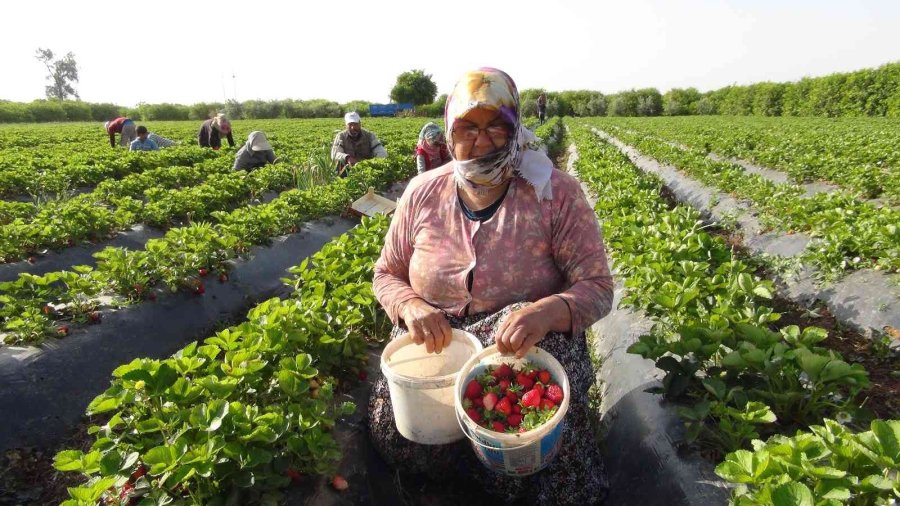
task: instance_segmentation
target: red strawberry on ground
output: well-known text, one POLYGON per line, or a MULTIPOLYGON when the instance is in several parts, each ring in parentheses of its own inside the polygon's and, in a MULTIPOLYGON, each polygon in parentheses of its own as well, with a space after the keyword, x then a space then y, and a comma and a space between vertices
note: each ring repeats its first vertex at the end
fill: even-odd
POLYGON ((48 305, 44 305, 42 309, 43 314, 48 315, 52 312, 52 308, 48 305))
POLYGON ((347 489, 349 485, 346 479, 340 475, 335 475, 333 478, 331 483, 334 488, 339 491, 343 491, 347 489))
POLYGON ((208 276, 209 270, 205 268, 201 268, 199 269, 198 270, 198 274, 202 277, 208 276))
POLYGON ((218 278, 220 283, 224 283, 224 282, 228 281, 228 274, 226 273, 221 273, 218 278))
POLYGON ((505 432, 506 430, 506 425, 502 422, 496 420, 494 421, 493 421, 491 426, 493 430, 497 431, 498 432, 505 432))
POLYGON ((466 410, 467 415, 474 421, 478 424, 482 419, 482 417, 478 410, 474 408, 470 408, 466 410))
POLYGON ((507 417, 507 423, 512 427, 517 427, 521 424, 523 416, 519 414, 512 414, 507 417))
POLYGON ((69 334, 69 330, 70 330, 68 325, 58 325, 57 330, 58 334, 62 336, 66 336, 69 334))
POLYGON ((558 385, 554 384, 547 387, 544 394, 544 397, 550 400, 554 403, 558 405, 563 402, 564 394, 563 389, 558 385))
POLYGON ((204 283, 198 283, 194 289, 194 293, 198 295, 203 295, 205 292, 205 288, 203 284, 204 283))
POLYGON ((533 387, 534 381, 525 374, 520 372, 516 377, 516 382, 523 387, 523 391, 528 391, 533 387))
POLYGON ((89 313, 90 322, 95 323, 99 323, 101 319, 101 313, 98 311, 93 311, 89 313))
POLYGON ((508 415, 512 413, 512 405, 511 400, 505 397, 496 403, 495 409, 504 415, 508 415))
POLYGON ((156 292, 150 292, 147 297, 149 301, 154 301, 157 299, 157 295, 156 292))
POLYGON ((302 473, 301 473, 297 470, 293 468, 289 468, 286 470, 286 474, 292 481, 293 482, 298 482, 302 477, 302 473))
POLYGON ((541 392, 535 388, 527 392, 526 392, 522 398, 522 406, 526 408, 537 408, 540 406, 541 398, 541 392))
POLYGON ((556 407, 555 403, 549 399, 544 398, 541 402, 541 406, 539 407, 543 410, 547 410, 552 409, 556 407))
POLYGON ((489 392, 482 397, 483 404, 486 411, 490 411, 493 410, 498 401, 498 398, 496 394, 492 392, 489 392))
POLYGON ((551 379, 551 377, 550 373, 546 370, 540 370, 538 373, 538 378, 540 382, 546 385, 550 383, 551 379))
POLYGON ((37 261, 37 257, 33 256, 30 256, 27 261, 31 264, 35 264, 37 261))
POLYGON ((513 370, 508 364, 504 363, 492 372, 493 376, 499 379, 502 378, 511 378, 513 375, 513 370))
POLYGON ((483 387, 478 381, 473 379, 467 384, 465 389, 464 398, 469 399, 474 399, 478 398, 482 395, 483 391, 483 387))

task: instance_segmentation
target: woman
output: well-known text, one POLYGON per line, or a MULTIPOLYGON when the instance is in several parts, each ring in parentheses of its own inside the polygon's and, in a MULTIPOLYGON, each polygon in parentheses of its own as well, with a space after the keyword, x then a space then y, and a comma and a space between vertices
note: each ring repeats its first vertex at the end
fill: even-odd
POLYGON ((429 121, 420 131, 419 138, 415 151, 418 175, 438 167, 450 162, 451 158, 443 133, 438 125, 429 121))
POLYGON ((525 147, 534 136, 521 126, 518 93, 512 80, 503 71, 485 68, 465 74, 448 99, 445 116, 453 162, 413 178, 399 202, 380 258, 376 264, 373 286, 377 297, 394 324, 394 338, 408 329, 414 342, 426 346, 428 352, 440 353, 451 340, 451 327, 462 328, 478 336, 485 346, 496 343, 501 351, 521 356, 538 343, 563 364, 571 385, 571 400, 562 447, 552 464, 541 472, 526 478, 510 478, 490 471, 477 461, 467 440, 444 446, 417 445, 401 437, 395 427, 388 388, 383 378, 375 383, 369 405, 370 432, 375 446, 389 463, 407 472, 422 472, 446 480, 450 475, 476 479, 486 490, 507 500, 532 501, 541 504, 596 504, 606 495, 606 478, 596 442, 589 427, 587 391, 594 380, 584 330, 611 310, 613 287, 598 222, 576 179, 556 169, 545 155, 525 147))
POLYGON ((200 147, 210 147, 215 150, 220 149, 222 143, 221 138, 222 135, 226 136, 230 147, 234 147, 235 143, 232 134, 231 125, 225 115, 220 113, 213 118, 204 121, 198 134, 198 139, 200 147))
POLYGON ((274 163, 276 158, 272 147, 268 141, 264 133, 259 131, 254 131, 249 134, 247 142, 236 152, 233 168, 236 170, 245 170, 258 168, 270 163, 274 163))

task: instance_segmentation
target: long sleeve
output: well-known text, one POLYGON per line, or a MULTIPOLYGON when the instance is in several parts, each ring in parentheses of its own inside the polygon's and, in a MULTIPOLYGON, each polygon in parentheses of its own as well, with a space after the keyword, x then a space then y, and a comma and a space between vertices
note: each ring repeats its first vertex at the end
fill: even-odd
POLYGON ((230 147, 234 147, 235 146, 235 142, 231 131, 229 131, 226 137, 230 147))
POLYGON ((113 148, 117 147, 115 145, 115 133, 111 131, 108 131, 109 138, 111 147, 113 148))
POLYGON ((274 164, 276 159, 276 154, 275 156, 274 150, 267 150, 265 153, 267 163, 272 164, 274 164))
POLYGON ((554 216, 552 244, 552 254, 557 265, 564 274, 569 288, 559 294, 568 304, 572 318, 572 334, 579 334, 595 322, 609 313, 612 306, 614 285, 610 271, 600 228, 595 215, 576 182, 569 182, 568 194, 563 198, 562 192, 554 188, 554 199, 562 196, 554 216))
POLYGON ((331 152, 331 156, 332 160, 342 165, 346 163, 347 154, 345 152, 343 146, 341 133, 339 132, 335 137, 332 146, 331 152))
POLYGON ((373 154, 375 158, 387 158, 387 152, 385 148, 381 142, 374 133, 371 136, 371 142, 370 146, 372 150, 373 154))
POLYGON ((419 297, 410 285, 409 274, 409 264, 413 251, 411 236, 412 222, 413 218, 408 200, 409 187, 399 201, 391 222, 380 257, 376 263, 374 270, 373 289, 377 298, 391 320, 396 325, 400 322, 399 308, 401 304, 411 299, 419 297))
POLYGON ((417 154, 416 158, 417 174, 421 174, 427 171, 425 156, 421 154, 417 154))

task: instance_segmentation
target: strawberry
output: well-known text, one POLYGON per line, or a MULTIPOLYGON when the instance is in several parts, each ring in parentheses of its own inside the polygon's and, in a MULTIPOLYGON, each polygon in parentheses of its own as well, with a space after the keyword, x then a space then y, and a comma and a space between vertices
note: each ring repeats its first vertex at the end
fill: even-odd
POLYGON ((505 432, 506 430, 506 425, 502 422, 496 420, 492 422, 491 427, 494 431, 501 432, 505 432))
POLYGON ((69 334, 69 330, 70 330, 68 325, 62 324, 64 325, 59 325, 57 328, 57 333, 62 336, 66 336, 69 334))
POLYGON ((523 395, 522 400, 522 406, 526 408, 537 408, 540 406, 541 398, 541 392, 534 388, 523 395))
POLYGON ((543 384, 541 383, 535 383, 534 387, 531 389, 538 391, 540 395, 540 397, 543 397, 545 389, 543 384))
POLYGON ((507 423, 512 427, 518 427, 521 423, 523 418, 521 414, 512 414, 507 417, 507 423))
POLYGON ((492 373, 493 376, 499 379, 502 378, 511 378, 513 375, 513 371, 509 364, 503 363, 496 369, 492 373))
POLYGON ((332 480, 331 483, 334 488, 339 491, 343 491, 347 489, 349 485, 346 479, 340 475, 335 475, 332 480))
POLYGON ((498 398, 495 392, 489 392, 482 397, 483 404, 486 411, 490 411, 493 410, 498 401, 498 398))
POLYGON ((52 312, 52 308, 48 305, 44 305, 42 309, 43 314, 48 315, 52 312))
POLYGON ((556 407, 555 403, 549 399, 544 398, 541 402, 540 409, 543 410, 547 410, 552 409, 556 407))
POLYGON ((469 399, 473 399, 478 398, 482 395, 483 391, 483 387, 478 381, 473 379, 467 384, 465 389, 464 398, 469 399))
POLYGON ((530 430, 523 426, 519 426, 517 432, 521 433, 528 432, 526 431, 530 430))
POLYGON ((515 404, 514 406, 513 404, 513 414, 521 414, 521 407, 519 404, 515 404))
POLYGON ((124 499, 128 498, 135 488, 133 484, 127 481, 123 486, 119 494, 119 499, 124 499))
POLYGON ((297 470, 294 468, 288 468, 286 471, 286 475, 290 478, 292 482, 297 482, 302 478, 302 474, 297 470))
POLYGON ((205 292, 205 288, 203 284, 204 283, 199 283, 195 286, 194 291, 194 293, 198 295, 203 295, 205 292))
POLYGON ((474 399, 472 399, 472 404, 480 408, 483 408, 484 406, 482 397, 478 397, 474 399))
POLYGON ((474 421, 478 424, 482 419, 482 417, 478 410, 474 408, 470 408, 466 410, 467 415, 474 421))
POLYGON ((202 268, 198 269, 198 274, 202 277, 204 277, 208 275, 209 270, 205 268, 202 268))
POLYGON ((147 473, 147 469, 144 465, 140 466, 132 473, 130 477, 131 481, 136 481, 147 473))
POLYGON ((507 379, 501 379, 498 384, 501 392, 506 392, 509 387, 512 383, 507 379))
POLYGON ((31 264, 35 264, 37 261, 37 257, 33 256, 30 256, 27 261, 31 264))
POLYGON ((67 245, 68 247, 72 247, 75 246, 75 241, 71 238, 67 240, 67 245))
POLYGON ((523 372, 527 377, 533 381, 535 381, 537 377, 538 373, 537 369, 536 369, 531 366, 526 366, 526 367, 523 372))
POLYGON ((530 390, 533 386, 534 380, 530 378, 524 373, 519 373, 516 377, 516 382, 523 387, 523 390, 526 391, 530 390))
POLYGON ((218 278, 220 283, 224 283, 224 282, 228 281, 228 274, 226 273, 221 273, 218 278))
POLYGON ((151 292, 147 295, 147 299, 151 301, 155 301, 157 299, 157 295, 156 292, 151 292))
POLYGON ((556 384, 554 384, 547 387, 544 394, 544 397, 549 400, 558 405, 562 402, 564 397, 564 393, 561 387, 556 384))
POLYGON ((550 383, 551 379, 551 377, 550 373, 546 370, 540 370, 538 373, 538 378, 540 382, 546 385, 550 383))
POLYGON ((98 311, 93 311, 89 313, 90 322, 95 323, 99 323, 101 319, 101 313, 98 311))
POLYGON ((496 407, 495 405, 496 410, 504 415, 509 415, 512 411, 512 403, 509 398, 504 397, 504 398, 497 402, 496 407))
POLYGON ((143 284, 139 283, 135 283, 133 286, 135 293, 140 294, 143 292, 144 288, 143 284))
POLYGON ((367 379, 367 371, 363 370, 360 370, 358 374, 358 379, 361 381, 366 381, 367 379))
POLYGON ((518 402, 519 398, 518 393, 514 390, 507 390, 505 395, 505 399, 508 399, 512 404, 516 404, 518 402))

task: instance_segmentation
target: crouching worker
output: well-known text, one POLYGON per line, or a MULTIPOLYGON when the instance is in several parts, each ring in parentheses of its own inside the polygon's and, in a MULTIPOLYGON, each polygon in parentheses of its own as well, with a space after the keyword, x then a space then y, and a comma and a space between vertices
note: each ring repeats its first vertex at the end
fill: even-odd
POLYGON ((349 169, 359 161, 374 158, 387 158, 387 152, 383 145, 374 133, 361 128, 359 114, 351 111, 344 116, 346 129, 337 133, 332 146, 331 156, 340 177, 346 177, 349 173, 349 169))
POLYGON ((155 151, 159 150, 159 146, 154 140, 149 138, 149 134, 148 129, 142 125, 136 128, 138 138, 131 142, 129 148, 130 151, 155 151))
POLYGON ((249 134, 247 141, 236 153, 233 168, 236 170, 249 170, 259 168, 271 163, 275 163, 276 157, 274 151, 263 132, 259 131, 254 131, 249 134))

